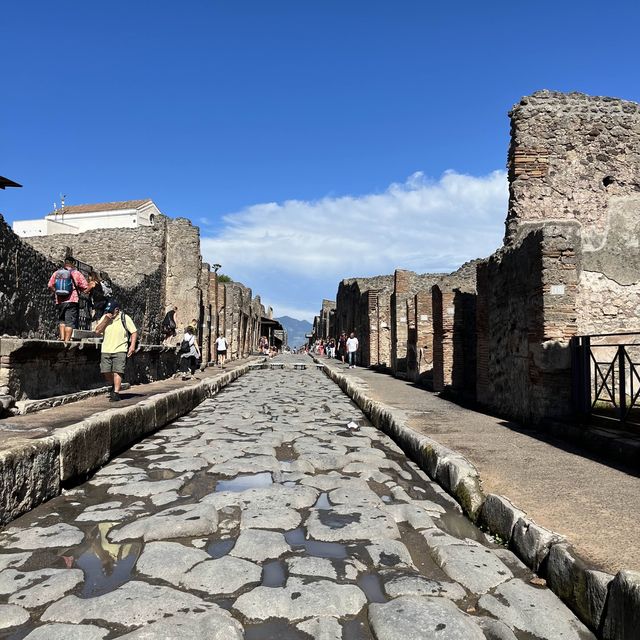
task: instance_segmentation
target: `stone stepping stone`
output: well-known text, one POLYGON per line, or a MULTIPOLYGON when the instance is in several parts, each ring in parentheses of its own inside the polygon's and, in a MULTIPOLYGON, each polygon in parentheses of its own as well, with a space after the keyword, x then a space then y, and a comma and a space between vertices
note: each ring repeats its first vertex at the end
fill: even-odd
POLYGON ((207 561, 196 565, 184 575, 180 582, 181 587, 202 591, 209 594, 224 595, 232 594, 252 584, 259 584, 262 576, 262 571, 261 567, 249 561, 229 556, 225 556, 218 559, 207 561))
POLYGON ((545 640, 580 640, 593 639, 594 637, 551 590, 537 588, 516 578, 497 587, 493 593, 482 596, 479 601, 479 606, 495 616, 512 628, 545 640))
POLYGON ((376 638, 380 640, 423 640, 427 638, 436 638, 440 640, 486 640, 484 633, 471 617, 459 610, 454 603, 445 598, 410 596, 403 596, 384 604, 370 604, 368 612, 369 622, 376 638))
POLYGON ((356 615, 366 603, 366 596, 357 586, 338 584, 324 580, 320 580, 306 584, 299 578, 290 578, 284 588, 258 587, 247 593, 240 596, 232 606, 248 619, 262 621, 271 618, 280 618, 291 621, 301 620, 306 618, 327 616, 338 617, 356 615))

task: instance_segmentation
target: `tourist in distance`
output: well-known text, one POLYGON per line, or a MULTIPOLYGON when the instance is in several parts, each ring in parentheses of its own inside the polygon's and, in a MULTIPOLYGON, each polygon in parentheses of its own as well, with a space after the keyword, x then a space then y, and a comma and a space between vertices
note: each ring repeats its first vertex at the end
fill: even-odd
POLYGON ((173 339, 177 334, 177 322, 176 315, 178 308, 177 306, 173 306, 166 313, 162 323, 163 344, 170 345, 173 339))
POLYGON ((223 368, 225 364, 228 346, 226 338, 219 333, 215 342, 216 348, 217 360, 217 364, 223 368))
POLYGON ((340 336, 338 342, 338 352, 343 364, 344 364, 346 359, 347 353, 347 337, 345 332, 343 331, 340 336))
POLYGON ((183 380, 188 379, 195 374, 197 360, 200 358, 200 352, 195 335, 195 330, 192 326, 188 326, 185 330, 180 347, 180 370, 183 380))
POLYGON ((262 336, 260 339, 259 344, 259 348, 260 352, 264 355, 268 355, 269 351, 269 342, 266 336, 262 336))
POLYGON ((120 391, 127 358, 132 357, 136 350, 137 334, 137 329, 133 321, 128 315, 121 311, 119 302, 112 298, 107 303, 104 309, 104 314, 94 332, 104 335, 101 351, 100 371, 111 386, 110 401, 121 401, 120 391))
POLYGON ((67 342, 71 340, 73 330, 78 328, 79 314, 79 292, 85 292, 88 288, 88 284, 82 273, 75 268, 75 260, 68 258, 64 261, 64 266, 53 273, 48 283, 48 287, 55 295, 59 333, 60 340, 67 342))
POLYGON ((349 337, 346 342, 348 355, 349 368, 356 368, 356 356, 359 345, 358 340, 353 332, 351 332, 349 337))

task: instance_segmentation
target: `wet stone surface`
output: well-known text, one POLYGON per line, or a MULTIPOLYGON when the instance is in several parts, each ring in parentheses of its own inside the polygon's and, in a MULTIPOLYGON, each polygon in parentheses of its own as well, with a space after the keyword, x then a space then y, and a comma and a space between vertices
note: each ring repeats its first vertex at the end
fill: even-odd
POLYGON ((360 411, 323 373, 309 370, 257 371, 248 374, 190 413, 134 447, 96 473, 92 479, 25 515, 0 534, 0 640, 143 638, 147 639, 409 640, 427 637, 467 640, 493 638, 586 640, 593 637, 549 590, 530 585, 531 574, 504 549, 497 546, 463 517, 458 506, 409 461, 387 436, 372 428, 360 411), (356 430, 346 428, 351 420, 360 427, 356 430))

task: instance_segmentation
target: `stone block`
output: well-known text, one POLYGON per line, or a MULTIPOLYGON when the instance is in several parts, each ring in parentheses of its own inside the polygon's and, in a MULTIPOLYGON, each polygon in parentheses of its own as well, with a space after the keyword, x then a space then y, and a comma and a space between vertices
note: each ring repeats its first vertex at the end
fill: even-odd
POLYGON ((108 421, 108 427, 110 435, 110 450, 111 456, 113 456, 129 447, 132 444, 142 438, 145 434, 144 422, 142 418, 143 414, 141 409, 138 405, 133 405, 122 409, 110 410, 100 415, 100 417, 108 421))
POLYGON ((510 542, 510 546, 523 561, 531 568, 536 572, 546 559, 552 545, 565 541, 564 537, 537 524, 525 517, 520 517, 516 523, 510 542))
POLYGON ((98 415, 69 426, 56 430, 54 437, 58 440, 60 449, 60 481, 64 482, 71 479, 84 476, 105 464, 110 458, 111 435, 108 423, 100 418, 100 413, 98 415))
POLYGON ((500 537, 505 543, 510 541, 515 525, 519 518, 527 516, 524 512, 515 507, 509 500, 504 497, 493 494, 489 494, 486 498, 479 516, 479 525, 486 527, 491 533, 500 537))
POLYGON ((603 628, 603 640, 637 640, 640 627, 640 572, 634 571, 620 571, 610 583, 609 595, 603 628))
POLYGON ((48 437, 37 440, 29 440, 15 445, 10 449, 0 452, 0 524, 4 524, 16 518, 41 503, 60 493, 59 444, 55 438, 48 437))

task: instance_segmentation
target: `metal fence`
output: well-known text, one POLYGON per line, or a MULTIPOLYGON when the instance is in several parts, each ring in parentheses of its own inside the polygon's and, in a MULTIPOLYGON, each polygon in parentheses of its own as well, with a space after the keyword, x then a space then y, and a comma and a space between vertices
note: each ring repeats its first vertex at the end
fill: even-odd
POLYGON ((599 418, 634 427, 640 427, 640 333, 601 334, 574 337, 571 344, 572 356, 573 397, 576 413, 583 418, 599 418))

